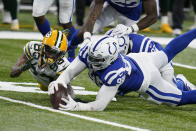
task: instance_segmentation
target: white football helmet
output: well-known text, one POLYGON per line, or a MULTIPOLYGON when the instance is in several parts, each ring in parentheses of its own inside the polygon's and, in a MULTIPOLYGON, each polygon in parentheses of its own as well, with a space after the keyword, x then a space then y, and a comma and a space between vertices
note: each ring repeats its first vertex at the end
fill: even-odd
POLYGON ((107 36, 103 36, 97 41, 92 43, 90 46, 87 60, 90 65, 92 65, 93 70, 100 70, 104 69, 110 65, 113 62, 117 59, 118 55, 117 40, 115 38, 107 36))
POLYGON ((125 35, 121 36, 115 35, 115 36, 112 34, 113 30, 112 29, 108 31, 104 34, 109 36, 112 37, 113 37, 118 40, 118 44, 117 42, 118 45, 117 45, 119 53, 122 54, 127 55, 129 52, 130 54, 129 49, 133 48, 132 47, 132 41, 130 40, 128 35, 125 35))

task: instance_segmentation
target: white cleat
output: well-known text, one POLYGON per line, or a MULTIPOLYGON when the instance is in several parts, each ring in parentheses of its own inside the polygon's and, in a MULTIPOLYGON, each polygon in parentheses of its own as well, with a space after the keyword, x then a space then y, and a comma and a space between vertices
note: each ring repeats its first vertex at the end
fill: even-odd
POLYGON ((189 86, 187 87, 191 89, 189 90, 196 90, 196 89, 195 85, 188 81, 184 75, 183 74, 179 74, 175 77, 182 80, 186 86, 189 86))

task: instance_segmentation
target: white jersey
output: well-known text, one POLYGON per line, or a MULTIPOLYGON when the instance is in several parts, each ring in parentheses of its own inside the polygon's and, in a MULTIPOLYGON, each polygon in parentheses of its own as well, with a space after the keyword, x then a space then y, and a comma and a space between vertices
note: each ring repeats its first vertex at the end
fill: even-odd
POLYGON ((38 67, 38 63, 40 56, 40 52, 42 44, 41 42, 35 41, 31 41, 27 43, 24 48, 24 52, 26 56, 28 59, 32 59, 31 64, 33 65, 29 70, 33 77, 40 83, 45 86, 49 86, 48 85, 51 81, 56 80, 56 79, 60 74, 60 73, 68 67, 70 63, 65 56, 57 60, 54 64, 50 65, 46 65, 46 67, 44 67, 41 71, 38 67))
MULTIPOLYGON (((59 19, 60 23, 64 24, 72 21, 73 14, 75 9, 75 0, 59 0, 59 19)), ((33 11, 32 15, 35 17, 39 17, 45 15, 51 6, 54 2, 54 0, 34 0, 33 5, 33 11)))
POLYGON ((93 29, 93 33, 97 33, 101 32, 104 27, 107 26, 113 22, 116 21, 120 24, 127 25, 125 26, 130 26, 137 23, 138 22, 142 12, 142 0, 106 0, 106 2, 105 2, 101 13, 96 21, 93 29))

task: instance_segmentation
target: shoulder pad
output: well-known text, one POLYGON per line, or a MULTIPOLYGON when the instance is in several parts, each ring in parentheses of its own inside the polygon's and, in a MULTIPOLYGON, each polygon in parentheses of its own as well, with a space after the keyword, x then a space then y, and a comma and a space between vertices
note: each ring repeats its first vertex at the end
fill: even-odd
POLYGON ((28 59, 31 59, 32 58, 34 53, 36 52, 40 52, 42 44, 41 42, 37 41, 31 41, 27 43, 24 47, 24 52, 28 59))
POLYGON ((79 56, 78 54, 80 60, 84 62, 85 63, 86 63, 89 49, 89 45, 88 44, 84 45, 84 46, 80 48, 79 52, 79 56))

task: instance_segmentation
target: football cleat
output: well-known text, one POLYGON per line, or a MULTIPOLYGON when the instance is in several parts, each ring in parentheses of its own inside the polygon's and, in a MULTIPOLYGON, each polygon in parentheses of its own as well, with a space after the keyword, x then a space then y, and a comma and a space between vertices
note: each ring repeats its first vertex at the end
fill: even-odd
POLYGON ((178 29, 174 29, 173 32, 174 37, 175 36, 178 36, 182 34, 182 30, 177 28, 178 29))
POLYGON ((19 29, 19 24, 18 19, 16 19, 12 21, 11 26, 11 30, 16 31, 20 30, 19 29))
POLYGON ((181 79, 184 83, 186 87, 190 90, 196 90, 196 89, 195 85, 188 81, 184 75, 183 74, 179 74, 175 77, 178 79, 181 79))
POLYGON ((151 29, 148 27, 144 29, 143 28, 142 32, 151 32, 151 29))
POLYGON ((162 32, 168 33, 171 34, 173 33, 173 31, 169 24, 162 24, 161 27, 162 32))

